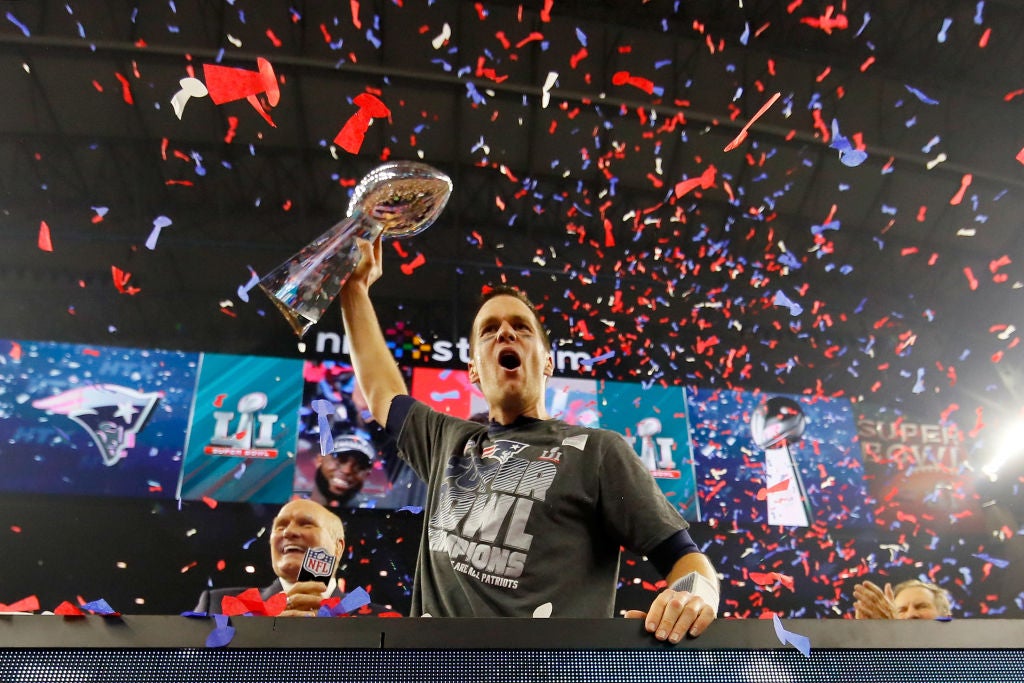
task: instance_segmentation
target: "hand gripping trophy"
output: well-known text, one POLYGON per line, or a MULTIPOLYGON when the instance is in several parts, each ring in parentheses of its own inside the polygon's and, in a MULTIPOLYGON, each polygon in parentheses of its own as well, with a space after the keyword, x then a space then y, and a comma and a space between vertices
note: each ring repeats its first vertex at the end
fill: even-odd
POLYGON ((364 177, 355 188, 345 217, 326 232, 263 277, 258 284, 283 314, 298 337, 302 337, 309 328, 318 321, 339 292, 360 259, 356 238, 373 241, 382 233, 387 237, 403 238, 416 234, 431 226, 445 206, 452 191, 452 183, 448 176, 426 164, 409 161, 398 161, 379 166, 364 177))

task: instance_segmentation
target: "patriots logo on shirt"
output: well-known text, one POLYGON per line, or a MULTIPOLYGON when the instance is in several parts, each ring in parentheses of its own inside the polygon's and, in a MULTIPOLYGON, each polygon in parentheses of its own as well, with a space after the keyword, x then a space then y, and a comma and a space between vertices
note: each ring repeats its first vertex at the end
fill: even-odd
POLYGON ((508 440, 497 440, 490 445, 484 448, 481 453, 481 458, 492 458, 503 464, 511 457, 521 452, 527 448, 527 444, 508 440))
POLYGON ((135 446, 135 436, 141 429, 162 395, 160 392, 141 392, 115 384, 97 384, 65 391, 57 395, 33 401, 32 406, 51 413, 65 415, 85 429, 99 449, 105 465, 111 467, 127 456, 127 449, 135 446))

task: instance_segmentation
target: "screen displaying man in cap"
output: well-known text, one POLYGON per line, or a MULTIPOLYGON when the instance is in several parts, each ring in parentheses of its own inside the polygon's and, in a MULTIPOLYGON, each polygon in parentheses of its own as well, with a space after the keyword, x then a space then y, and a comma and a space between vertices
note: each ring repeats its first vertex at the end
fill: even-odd
POLYGON ((332 451, 328 454, 316 458, 314 486, 310 494, 311 499, 329 507, 362 507, 371 500, 363 492, 364 485, 372 472, 376 451, 372 444, 361 436, 353 434, 346 434, 334 438, 332 451))

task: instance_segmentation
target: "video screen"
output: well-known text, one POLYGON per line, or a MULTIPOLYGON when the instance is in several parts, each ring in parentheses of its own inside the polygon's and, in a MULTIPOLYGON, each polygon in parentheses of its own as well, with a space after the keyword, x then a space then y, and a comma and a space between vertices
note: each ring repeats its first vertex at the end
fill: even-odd
POLYGON ((31 341, 0 340, 0 486, 0 490, 12 492, 163 498, 175 496, 199 359, 199 354, 31 341))

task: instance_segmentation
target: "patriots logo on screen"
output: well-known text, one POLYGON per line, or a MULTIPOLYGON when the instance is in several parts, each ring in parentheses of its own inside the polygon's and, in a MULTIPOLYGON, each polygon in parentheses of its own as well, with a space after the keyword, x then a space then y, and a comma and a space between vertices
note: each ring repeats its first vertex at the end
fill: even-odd
POLYGON ((127 450, 135 446, 135 439, 163 394, 159 392, 141 392, 115 384, 99 384, 69 390, 53 396, 33 401, 31 406, 50 413, 66 415, 87 431, 99 449, 105 466, 113 466, 127 456, 127 450))

